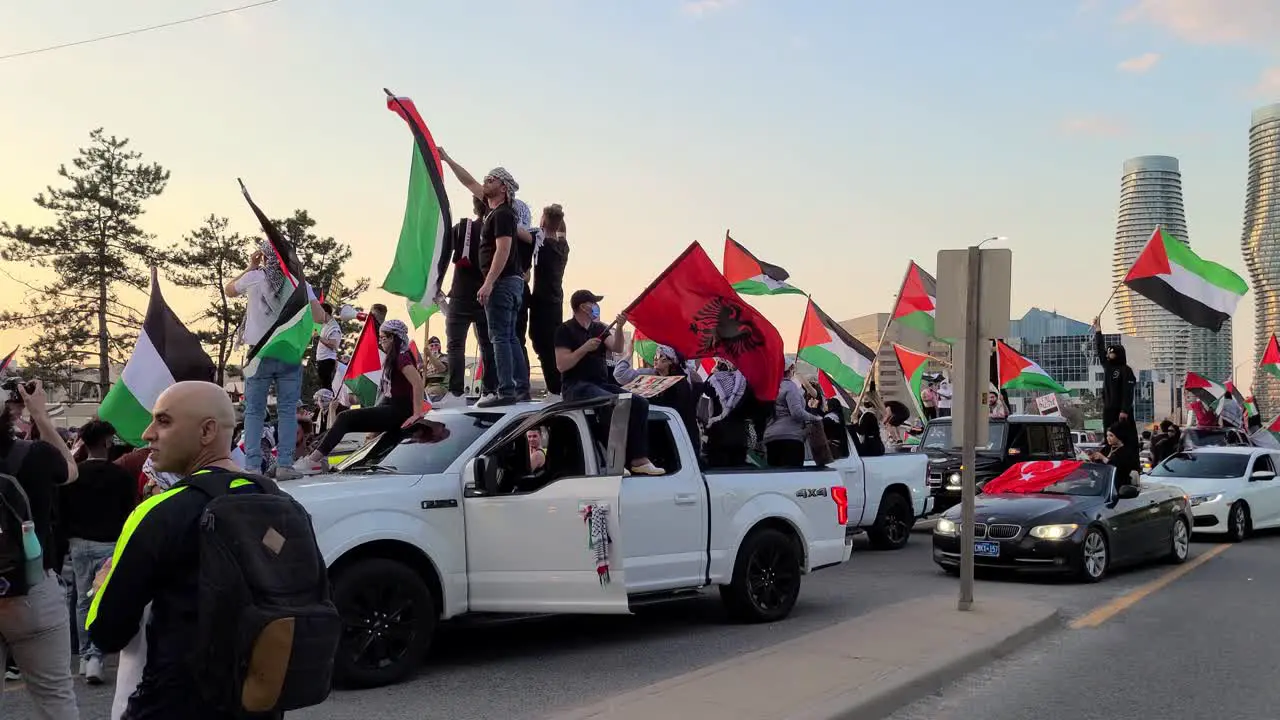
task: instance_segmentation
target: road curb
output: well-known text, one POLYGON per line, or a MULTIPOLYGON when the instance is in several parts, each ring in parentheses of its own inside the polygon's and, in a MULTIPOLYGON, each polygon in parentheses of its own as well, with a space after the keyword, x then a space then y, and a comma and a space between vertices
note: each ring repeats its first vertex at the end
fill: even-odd
POLYGON ((942 660, 932 667, 925 667, 915 674, 907 673, 898 681, 889 680, 870 692, 861 689, 833 699, 822 707, 794 716, 793 720, 881 720, 901 708, 924 697, 943 690, 947 686, 997 659, 1009 655, 1036 640, 1065 626, 1061 610, 1054 609, 1052 613, 988 645, 975 647, 959 655, 942 660))

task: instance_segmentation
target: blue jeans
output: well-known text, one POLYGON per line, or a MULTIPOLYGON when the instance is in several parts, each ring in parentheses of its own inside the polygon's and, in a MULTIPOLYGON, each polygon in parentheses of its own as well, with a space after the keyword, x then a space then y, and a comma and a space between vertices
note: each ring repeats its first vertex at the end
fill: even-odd
POLYGON ((86 660, 93 657, 102 658, 103 652, 93 645, 85 626, 92 600, 87 594, 92 585, 95 576, 105 561, 113 555, 115 543, 100 542, 76 538, 70 538, 70 555, 74 578, 74 590, 76 599, 75 616, 75 627, 80 657, 86 660))
POLYGON ((495 284, 485 309, 495 361, 498 394, 505 397, 528 395, 530 388, 529 371, 523 350, 517 338, 516 328, 518 315, 523 302, 524 282, 518 275, 500 278, 495 284))
POLYGON ((245 440, 246 470, 253 473, 261 472, 263 457, 261 440, 265 421, 268 396, 273 383, 276 387, 277 403, 277 431, 278 467, 291 467, 294 461, 297 427, 297 410, 300 398, 302 381, 302 368, 300 364, 288 364, 272 358, 264 358, 260 363, 255 375, 245 379, 244 436, 245 440))

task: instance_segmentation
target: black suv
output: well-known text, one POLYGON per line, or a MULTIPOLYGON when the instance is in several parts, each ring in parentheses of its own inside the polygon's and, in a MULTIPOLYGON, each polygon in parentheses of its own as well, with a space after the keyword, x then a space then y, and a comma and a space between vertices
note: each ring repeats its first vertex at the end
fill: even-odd
MULTIPOLYGON (((1066 419, 1059 416, 1014 415, 989 421, 988 445, 976 448, 975 479, 978 488, 1016 463, 1040 460, 1069 460, 1077 458, 1066 419)), ((961 496, 960 474, 962 462, 961 449, 952 447, 952 418, 937 418, 927 425, 919 447, 929 458, 927 485, 933 500, 933 512, 941 512, 959 503, 961 496)))

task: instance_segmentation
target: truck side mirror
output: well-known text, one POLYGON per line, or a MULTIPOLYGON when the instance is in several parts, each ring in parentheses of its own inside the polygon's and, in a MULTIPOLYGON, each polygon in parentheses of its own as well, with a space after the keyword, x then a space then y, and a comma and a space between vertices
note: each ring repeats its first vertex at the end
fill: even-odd
POLYGON ((497 463, 487 456, 480 456, 469 461, 464 468, 464 477, 466 481, 464 489, 464 494, 469 497, 487 496, 497 494, 500 482, 500 470, 497 463))

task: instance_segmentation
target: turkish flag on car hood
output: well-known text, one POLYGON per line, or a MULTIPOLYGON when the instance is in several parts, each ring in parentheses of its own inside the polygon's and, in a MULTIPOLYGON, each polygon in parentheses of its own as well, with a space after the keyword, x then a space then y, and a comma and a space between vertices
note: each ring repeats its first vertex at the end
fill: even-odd
POLYGON ((784 347, 778 331, 763 315, 743 301, 698 243, 694 242, 661 274, 627 310, 628 321, 647 338, 668 346, 690 359, 716 357, 729 360, 742 372, 756 398, 769 403, 776 399, 784 369, 784 347))
POLYGON ((982 489, 983 494, 1010 493, 1036 493, 1064 479, 1083 466, 1084 461, 1037 461, 1020 463, 1010 468, 999 476, 985 484, 982 489))

